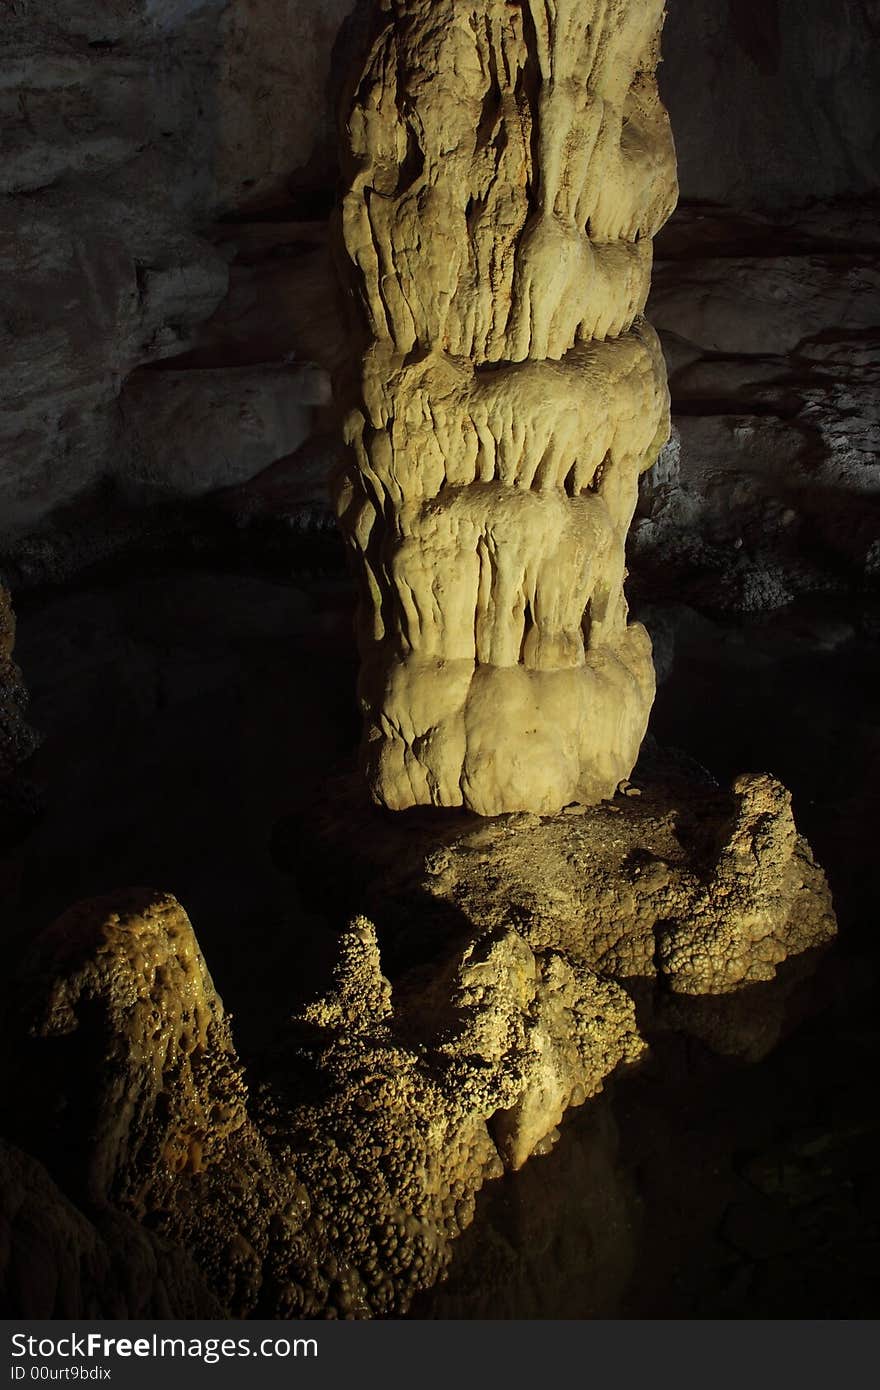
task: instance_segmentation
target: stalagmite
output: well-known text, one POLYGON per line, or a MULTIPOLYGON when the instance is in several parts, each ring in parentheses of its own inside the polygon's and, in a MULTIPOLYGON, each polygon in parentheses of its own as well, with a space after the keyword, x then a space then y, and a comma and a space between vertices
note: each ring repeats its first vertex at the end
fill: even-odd
POLYGON ((343 105, 344 196, 340 218, 341 262, 356 303, 351 370, 338 384, 351 458, 336 481, 337 513, 361 579, 359 626, 365 769, 374 799, 395 810, 421 804, 467 807, 484 816, 522 809, 544 814, 610 796, 635 763, 655 691, 650 642, 642 626, 627 622, 624 546, 641 472, 652 465, 669 432, 668 393, 657 337, 642 316, 649 285, 653 235, 669 215, 677 195, 673 142, 655 84, 664 0, 380 0, 365 55, 343 105))

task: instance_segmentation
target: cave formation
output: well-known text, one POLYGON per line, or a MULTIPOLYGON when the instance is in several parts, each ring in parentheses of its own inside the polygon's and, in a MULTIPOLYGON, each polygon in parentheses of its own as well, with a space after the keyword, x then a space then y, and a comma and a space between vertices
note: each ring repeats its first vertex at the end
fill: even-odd
POLYGON ((359 620, 365 771, 376 799, 393 810, 421 804, 466 807, 484 816, 526 810, 545 814, 608 797, 633 769, 655 691, 649 641, 642 625, 628 623, 623 590, 626 536, 636 503, 639 474, 653 465, 669 434, 667 376, 657 337, 645 320, 653 236, 673 209, 677 194, 672 136, 655 84, 662 2, 610 5, 412 4, 383 8, 381 27, 352 86, 355 96, 342 127, 346 143, 341 230, 363 312, 366 341, 356 367, 357 398, 344 423, 354 460, 337 483, 336 512, 356 554, 362 597, 359 620))
MULTIPOLYGON (((863 427, 844 392, 866 363, 869 308, 856 303, 843 357, 811 302, 791 309, 780 289, 805 232, 720 222, 712 209, 674 219, 653 302, 668 329, 662 341, 646 319, 654 241, 678 193, 671 130, 656 87, 662 0, 378 1, 361 5, 334 52, 342 186, 327 240, 297 205, 279 256, 270 215, 236 213, 203 248, 174 234, 159 255, 134 231, 135 289, 120 296, 119 358, 132 354, 109 433, 102 401, 75 378, 64 401, 73 461, 102 448, 119 458, 118 492, 59 493, 45 533, 31 482, 14 494, 5 563, 25 595, 18 636, 39 620, 38 590, 164 523, 233 564, 240 535, 307 548, 296 522, 327 484, 357 585, 359 768, 348 745, 333 768, 325 726, 339 721, 330 653, 356 640, 321 609, 303 644, 319 653, 310 703, 289 698, 312 678, 303 663, 260 709, 315 753, 298 812, 271 826, 273 863, 294 874, 303 903, 250 940, 251 919, 210 856, 215 908, 228 898, 232 945, 167 888, 120 888, 107 863, 152 878, 151 849, 109 835, 101 879, 46 927, 28 846, 43 813, 27 768, 36 755, 7 590, 0 590, 0 829, 10 842, 9 902, 35 897, 6 986, 3 1138, 4 1300, 15 1314, 107 1317, 295 1317, 493 1316, 505 1303, 506 1236, 485 1222, 495 1188, 584 1232, 581 1276, 597 1315, 614 1315, 639 1259, 630 1175, 617 1163, 616 1098, 646 1075, 672 1108, 683 1077, 758 1073, 811 1010, 837 928, 829 890, 778 775, 740 770, 722 786, 697 761, 645 733, 656 689, 650 637, 626 606, 627 556, 639 558, 647 627, 664 637, 652 600, 715 575, 714 601, 777 602, 818 563, 808 544, 781 581, 773 567, 815 519, 834 510, 830 464, 790 453, 793 364, 816 358, 804 409, 828 392, 818 432, 863 427), (682 459, 699 458, 720 378, 757 421, 770 400, 777 474, 681 482, 682 459), (775 310, 742 311, 743 245, 767 235, 775 310), (575 1219, 540 1174, 554 1160, 595 1197, 575 1219), (249 972, 262 1030, 230 1016, 223 1000, 249 972), (592 1136, 587 1177, 565 1143, 576 1113, 592 1136), (690 244, 710 246, 699 284, 679 293, 670 266, 687 282, 690 244), (254 286, 265 269, 272 311, 253 319, 254 286), (667 369, 684 402, 671 442, 667 369), (472 1280, 442 1291, 463 1247, 472 1280), (166 519, 170 497, 216 506, 166 519), (740 551, 762 516, 752 570, 740 551), (738 350, 739 312, 758 365, 738 350)), ((248 663, 261 639, 277 642, 257 679, 271 688, 302 607, 252 581, 226 599, 161 567, 128 596, 119 662, 138 701, 216 700, 212 662, 248 663), (152 672, 137 648, 145 632, 191 631, 221 649, 238 620, 234 649, 152 672)), ((243 877, 260 872, 245 769, 240 800, 218 779, 209 836, 228 818, 243 877)), ((116 793, 187 834, 186 794, 143 769, 116 793)), ((823 295, 847 246, 867 286, 873 272, 856 236, 826 230, 828 258, 809 272, 823 295)), ((91 609, 74 593, 58 662, 88 663, 91 609)), ((730 22, 750 64, 780 66, 785 51, 736 11, 730 22)), ((237 776, 219 700, 210 759, 220 778, 237 776)), ((23 392, 17 427, 42 468, 42 420, 23 392)), ((540 1283, 540 1234, 526 1221, 523 1284, 540 1283)), ((865 574, 875 545, 864 519, 843 530, 865 574)), ((279 762, 255 793, 284 808, 282 733, 275 733, 279 762)), ((737 423, 724 447, 750 451, 756 426, 737 423)), ((272 205, 274 172, 245 170, 272 205)), ((549 1317, 572 1296, 562 1268, 549 1317)), ((101 594, 98 625, 116 622, 113 599, 101 594)), ((102 250, 108 296, 117 263, 102 250)), ((701 650, 684 622, 684 651, 701 650)))

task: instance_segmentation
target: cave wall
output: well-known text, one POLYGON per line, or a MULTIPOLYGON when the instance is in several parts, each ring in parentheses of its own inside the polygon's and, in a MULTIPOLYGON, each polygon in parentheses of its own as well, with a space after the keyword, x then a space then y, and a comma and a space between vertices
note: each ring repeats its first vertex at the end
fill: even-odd
POLYGON ((880 35, 880 6, 876 0, 713 0, 669 0, 660 88, 675 130, 682 198, 720 202, 742 208, 777 208, 800 204, 809 199, 864 193, 877 188, 880 147, 875 56, 880 35))
POLYGON ((880 269, 877 196, 880 153, 875 57, 880 27, 878 0, 718 0, 669 0, 661 84, 676 138, 683 205, 657 247, 650 313, 662 335, 669 371, 675 429, 669 447, 642 489, 641 514, 631 535, 630 557, 651 596, 674 595, 705 609, 737 612, 778 609, 803 593, 874 588, 880 576, 880 269))
MULTIPOLYGON (((249 304, 247 276, 235 271, 236 248, 219 219, 250 206, 283 206, 282 221, 291 223, 291 196, 305 198, 317 184, 326 203, 335 146, 326 88, 332 44, 349 0, 112 0, 52 0, 40 6, 14 0, 4 11, 0 56, 6 76, 0 94, 4 155, 0 178, 0 351, 0 537, 7 552, 53 514, 55 532, 108 531, 112 499, 121 497, 132 507, 168 495, 191 496, 246 479, 301 444, 327 391, 307 370, 278 371, 292 350, 290 340, 223 345, 206 370, 180 375, 197 328, 236 293, 249 304)), ((35 574, 52 545, 31 546, 35 574)))
MULTIPOLYGON (((0 174, 0 345, 0 564, 16 584, 52 578, 124 545, 138 533, 132 517, 154 513, 156 503, 217 499, 238 518, 272 511, 291 525, 330 524, 323 500, 325 477, 338 451, 328 374, 339 354, 339 331, 324 230, 337 176, 329 86, 356 23, 339 36, 354 0, 45 0, 13 0, 5 7, 0 49, 6 76, 0 95, 5 156, 0 174)), ((879 0, 723 0, 670 0, 660 79, 677 141, 683 201, 710 200, 727 208, 722 250, 688 212, 659 247, 655 320, 664 333, 676 397, 676 371, 707 354, 754 357, 765 377, 768 354, 784 379, 801 338, 845 327, 854 302, 862 338, 876 319, 876 255, 870 219, 840 219, 782 247, 797 259, 785 272, 770 230, 814 199, 863 197, 877 187, 875 98, 870 75, 880 19, 879 0), (705 324, 731 319, 717 260, 731 254, 730 209, 752 220, 733 237, 744 281, 758 268, 752 302, 720 347, 705 324), (783 300, 795 322, 783 351, 754 339, 765 305, 783 300), (830 291, 801 334, 797 320, 816 306, 816 254, 862 258, 827 266, 830 291), (703 328, 693 330, 695 302, 703 328)), ((694 408, 688 402, 680 449, 648 485, 667 489, 673 470, 675 533, 694 522, 688 467, 703 506, 699 471, 716 435, 686 445, 694 408)), ((742 414, 742 377, 717 380, 698 394, 742 414)), ((666 523, 642 533, 643 549, 661 554, 670 527, 665 493, 666 523)), ((873 467, 876 427, 870 417, 856 442, 873 467)), ((750 436, 747 455, 780 457, 775 443, 750 436)), ((737 467, 714 475, 715 494, 732 495, 737 467)), ((860 472, 859 495, 873 495, 875 475, 860 472)), ((873 555, 871 531, 858 554, 873 555)), ((726 437, 734 456, 744 437, 726 437)), ((657 511, 652 494, 643 522, 657 511)))

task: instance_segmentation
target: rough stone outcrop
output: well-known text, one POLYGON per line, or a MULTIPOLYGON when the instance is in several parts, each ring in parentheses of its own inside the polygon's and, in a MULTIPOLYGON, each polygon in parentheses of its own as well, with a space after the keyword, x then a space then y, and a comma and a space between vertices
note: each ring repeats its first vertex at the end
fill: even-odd
MULTIPOLYGON (((22 1005, 28 1017, 30 1036, 48 1040, 72 1037, 82 1056, 64 1108, 87 1107, 89 1144, 79 1163, 70 1155, 69 1179, 90 1201, 115 1196, 142 1213, 154 1205, 152 1189, 162 1173, 199 1172, 210 1166, 218 1150, 244 1123, 244 1085, 226 1020, 186 917, 175 901, 134 891, 110 902, 81 904, 68 911, 44 934, 22 1005), (100 1015, 98 1051, 90 1056, 98 1037, 81 1024, 91 1009, 100 1015)), ((58 1121, 49 1108, 49 1129, 58 1121)))
POLYGON ((741 778, 730 793, 665 767, 664 779, 647 775, 642 791, 576 814, 438 818, 432 809, 407 824, 364 806, 354 781, 337 787, 300 848, 333 896, 324 906, 343 915, 331 975, 293 1015, 248 1077, 184 909, 169 895, 139 890, 77 905, 38 938, 12 980, 4 1049, 4 1129, 14 1142, 45 1165, 65 1195, 54 1199, 40 1240, 86 1249, 85 1284, 104 1279, 103 1255, 88 1227, 150 1269, 164 1265, 182 1303, 194 1297, 192 1269, 227 1316, 397 1316, 441 1278, 485 1182, 548 1150, 567 1109, 601 1093, 610 1078, 643 1056, 647 1040, 666 1031, 695 1036, 719 1052, 751 1061, 764 1055, 784 1030, 835 923, 824 878, 793 826, 788 793, 770 777, 741 778), (358 897, 370 914, 346 911, 346 900, 358 897))
POLYGON ((393 993, 382 975, 374 927, 359 917, 340 936, 335 976, 328 991, 299 1012, 273 1051, 259 1091, 249 1092, 224 1014, 185 913, 168 895, 136 891, 79 905, 43 934, 19 974, 9 1040, 15 1062, 6 1079, 6 1125, 53 1170, 68 1197, 89 1213, 118 1213, 146 1224, 168 1249, 188 1251, 219 1304, 230 1314, 367 1316, 405 1311, 414 1293, 435 1283, 449 1259, 451 1243, 473 1217, 475 1195, 486 1179, 515 1168, 552 1139, 565 1109, 598 1092, 614 1067, 641 1054, 633 1006, 622 989, 550 950, 533 952, 515 930, 488 932, 452 949, 426 976, 415 971, 393 993))
POLYGON ((295 1146, 295 1167, 308 1193, 325 1254, 318 1259, 360 1293, 355 1308, 382 1315, 405 1311, 416 1292, 432 1287, 450 1261, 453 1242, 473 1219, 475 1198, 482 1185, 551 1145, 564 1110, 601 1090, 608 1073, 641 1054, 633 1006, 622 990, 550 951, 533 952, 514 929, 483 933, 475 923, 427 969, 409 972, 390 990, 382 975, 375 926, 357 916, 340 938, 338 964, 332 989, 295 1019, 291 1037, 282 1041, 271 1068, 279 1109, 271 1124, 295 1146))
POLYGON ((345 190, 340 223, 350 276, 361 298, 359 358, 340 390, 353 461, 338 480, 335 504, 360 577, 361 699, 365 714, 364 761, 373 796, 394 810, 418 804, 463 805, 484 815, 523 809, 544 813, 610 795, 635 762, 653 696, 653 670, 645 631, 626 618, 624 546, 640 472, 651 465, 668 434, 668 400, 658 340, 642 316, 649 285, 652 237, 676 202, 674 149, 654 81, 663 8, 658 0, 616 0, 610 4, 428 4, 423 0, 378 4, 372 40, 343 109, 345 190))
POLYGON ((427 813, 400 826, 372 823, 358 807, 356 790, 340 781, 323 816, 319 841, 338 866, 344 837, 351 844, 353 891, 382 928, 383 950, 404 962, 418 949, 411 935, 417 920, 429 950, 466 922, 493 933, 512 925, 532 952, 561 951, 568 962, 624 987, 637 1002, 640 1031, 671 1028, 695 1033, 719 1051, 755 1060, 778 1041, 796 985, 812 970, 816 949, 832 941, 836 928, 827 882, 793 821, 790 793, 772 776, 744 775, 726 792, 705 776, 649 749, 639 764, 639 784, 598 808, 572 808, 552 818, 519 813, 483 822, 473 817, 435 826, 427 813))
POLYGON ((19 1059, 25 1070, 7 1077, 7 1125, 24 1146, 48 1165, 69 1198, 88 1213, 120 1212, 145 1225, 170 1248, 188 1251, 222 1309, 237 1313, 253 1311, 260 1297, 264 1265, 291 1263, 307 1200, 293 1173, 272 1156, 247 1111, 248 1091, 226 1018, 185 913, 171 896, 133 889, 116 897, 79 904, 61 917, 39 941, 20 973, 12 1027, 19 1029, 19 1059))

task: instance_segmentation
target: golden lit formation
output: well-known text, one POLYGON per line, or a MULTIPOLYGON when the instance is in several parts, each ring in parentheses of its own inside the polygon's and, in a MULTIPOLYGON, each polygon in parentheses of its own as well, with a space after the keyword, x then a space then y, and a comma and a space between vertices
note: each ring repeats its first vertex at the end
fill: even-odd
POLYGON ((347 263, 361 308, 357 368, 344 391, 352 462, 337 481, 337 513, 360 572, 361 699, 365 717, 364 760, 374 798, 396 810, 417 804, 463 805, 483 815, 526 809, 545 814, 610 795, 634 765, 655 691, 650 643, 642 626, 626 623, 625 542, 641 472, 653 463, 670 430, 665 368, 655 334, 642 317, 650 279, 652 237, 674 207, 677 191, 673 142, 655 84, 663 0, 523 1, 403 0, 381 5, 378 27, 344 115, 346 192, 340 221, 347 263))

